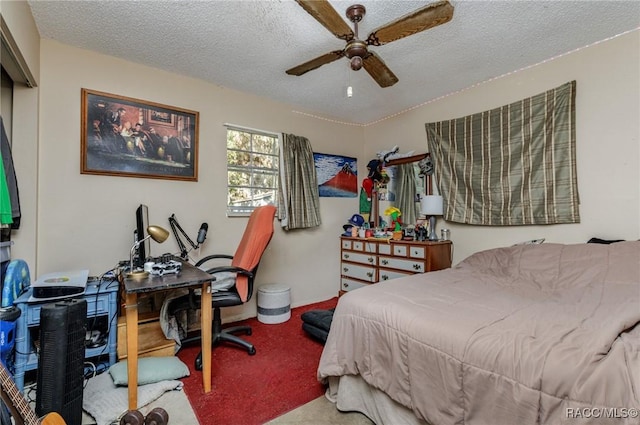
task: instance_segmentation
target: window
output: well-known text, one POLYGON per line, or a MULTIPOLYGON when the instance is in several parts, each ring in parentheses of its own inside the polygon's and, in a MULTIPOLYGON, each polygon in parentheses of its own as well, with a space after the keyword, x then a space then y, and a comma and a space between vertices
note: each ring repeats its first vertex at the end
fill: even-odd
POLYGON ((277 201, 279 166, 279 134, 227 125, 227 164, 228 186, 227 215, 232 216, 249 215, 255 207, 270 204, 277 205, 277 201))

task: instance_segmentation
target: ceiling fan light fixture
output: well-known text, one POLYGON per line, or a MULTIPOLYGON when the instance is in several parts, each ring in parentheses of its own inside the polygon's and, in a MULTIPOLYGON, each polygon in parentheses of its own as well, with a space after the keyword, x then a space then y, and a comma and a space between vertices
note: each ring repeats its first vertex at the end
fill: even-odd
POLYGON ((356 71, 361 69, 363 65, 363 61, 361 57, 359 56, 353 56, 350 61, 351 67, 352 70, 356 71))

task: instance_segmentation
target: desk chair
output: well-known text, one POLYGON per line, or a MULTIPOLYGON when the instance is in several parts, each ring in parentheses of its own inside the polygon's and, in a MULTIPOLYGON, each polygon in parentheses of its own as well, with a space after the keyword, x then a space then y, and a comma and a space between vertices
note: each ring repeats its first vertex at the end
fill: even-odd
MULTIPOLYGON (((249 301, 252 297, 255 276, 262 256, 272 237, 274 230, 273 225, 276 209, 273 205, 257 207, 252 213, 241 240, 233 256, 222 254, 209 255, 195 264, 217 278, 212 284, 212 305, 213 309, 212 338, 212 345, 215 346, 224 341, 237 344, 244 348, 250 355, 254 355, 257 351, 252 344, 233 334, 240 332, 250 335, 252 329, 248 326, 239 326, 223 329, 220 308, 241 305, 249 301), (213 261, 221 259, 231 260, 231 264, 226 266, 207 266, 213 261)), ((198 308, 200 302, 192 291, 187 295, 179 298, 172 302, 171 310, 174 315, 181 310, 198 308)), ((197 371, 202 369, 202 352, 196 357, 195 367, 197 371)), ((200 335, 192 338, 186 338, 181 341, 182 345, 201 339, 200 335)))

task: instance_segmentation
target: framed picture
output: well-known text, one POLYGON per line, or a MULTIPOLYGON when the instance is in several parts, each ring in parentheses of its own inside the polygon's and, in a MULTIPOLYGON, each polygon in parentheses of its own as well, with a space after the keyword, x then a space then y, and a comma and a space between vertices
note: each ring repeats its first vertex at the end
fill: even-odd
POLYGON ((357 189, 357 163, 355 158, 345 156, 319 153, 314 153, 314 161, 318 183, 319 197, 356 197, 358 192, 357 189))
POLYGON ((198 161, 198 112, 122 96, 100 92, 83 88, 81 92, 81 174, 89 174, 197 181, 198 161))

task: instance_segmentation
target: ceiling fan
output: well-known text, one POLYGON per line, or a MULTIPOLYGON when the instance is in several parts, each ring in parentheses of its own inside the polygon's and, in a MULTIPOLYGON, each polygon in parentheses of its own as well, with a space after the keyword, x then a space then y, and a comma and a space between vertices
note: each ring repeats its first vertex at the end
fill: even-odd
POLYGON ((358 24, 364 17, 366 10, 363 5, 356 4, 347 8, 346 16, 354 25, 353 31, 339 15, 327 0, 296 0, 299 5, 337 37, 347 42, 344 49, 330 52, 287 70, 286 74, 298 76, 346 56, 350 61, 352 70, 358 70, 363 67, 381 87, 389 87, 399 81, 394 74, 376 54, 368 49, 368 46, 380 46, 450 21, 453 15, 453 7, 447 0, 435 2, 406 15, 375 30, 364 40, 358 39, 358 24))

